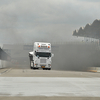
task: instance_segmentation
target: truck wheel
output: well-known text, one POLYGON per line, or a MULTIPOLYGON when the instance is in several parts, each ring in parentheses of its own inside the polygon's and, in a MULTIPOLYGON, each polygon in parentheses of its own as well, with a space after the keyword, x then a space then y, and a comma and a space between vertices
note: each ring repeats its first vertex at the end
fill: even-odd
POLYGON ((30 69, 32 69, 31 63, 31 59, 30 62, 30 69))
POLYGON ((51 68, 48 68, 48 70, 51 70, 51 68))
POLYGON ((36 68, 34 66, 34 61, 33 63, 33 67, 34 71, 36 68))

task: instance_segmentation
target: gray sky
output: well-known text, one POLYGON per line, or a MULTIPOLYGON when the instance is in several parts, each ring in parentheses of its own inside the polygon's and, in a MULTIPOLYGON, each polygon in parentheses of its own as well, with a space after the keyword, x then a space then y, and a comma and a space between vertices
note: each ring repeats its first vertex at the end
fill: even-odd
POLYGON ((88 23, 92 23, 95 19, 100 19, 100 0, 0 0, 0 43, 29 43, 33 41, 42 41, 40 40, 47 41, 71 41, 76 40, 78 39, 72 36, 72 32, 76 29, 78 29, 83 26, 84 26, 88 23))

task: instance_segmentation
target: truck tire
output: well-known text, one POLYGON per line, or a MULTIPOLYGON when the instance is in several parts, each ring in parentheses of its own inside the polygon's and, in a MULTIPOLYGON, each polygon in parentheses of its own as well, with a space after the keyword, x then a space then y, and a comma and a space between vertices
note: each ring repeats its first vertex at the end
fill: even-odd
POLYGON ((48 70, 51 70, 51 68, 48 68, 48 70))
POLYGON ((33 60, 33 56, 30 56, 29 54, 30 65, 30 69, 33 69, 33 66, 31 66, 31 61, 33 60))
POLYGON ((34 61, 33 63, 33 70, 37 69, 34 67, 34 61))
POLYGON ((31 61, 30 61, 30 69, 34 69, 34 61, 33 64, 31 65, 31 61), (33 65, 33 66, 32 66, 33 65))
POLYGON ((32 69, 31 63, 31 59, 30 62, 30 69, 32 69))

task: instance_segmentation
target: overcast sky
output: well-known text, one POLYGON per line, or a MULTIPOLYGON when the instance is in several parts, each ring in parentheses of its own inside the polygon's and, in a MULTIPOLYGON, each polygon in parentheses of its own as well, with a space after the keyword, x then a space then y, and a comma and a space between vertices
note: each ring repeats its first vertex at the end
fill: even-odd
POLYGON ((77 38, 75 38, 72 36, 72 32, 77 29, 78 29, 83 26, 84 26, 88 23, 92 23, 95 19, 100 19, 100 0, 0 0, 0 43, 29 43, 33 41, 70 41, 77 40, 77 38))

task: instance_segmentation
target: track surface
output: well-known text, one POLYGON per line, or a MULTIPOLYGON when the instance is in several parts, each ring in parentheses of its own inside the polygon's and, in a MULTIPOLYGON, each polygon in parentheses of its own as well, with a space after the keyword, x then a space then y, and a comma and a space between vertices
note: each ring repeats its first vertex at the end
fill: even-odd
POLYGON ((0 96, 9 96, 7 95, 12 96, 70 96, 87 97, 100 97, 100 78, 68 78, 60 77, 62 78, 56 77, 15 77, 17 78, 11 77, 1 77, 0 80, 0 96))
POLYGON ((2 73, 0 76, 0 100, 28 100, 26 99, 34 100, 32 99, 39 100, 45 100, 43 99, 50 100, 88 100, 100 100, 100 73, 83 72, 69 71, 60 71, 50 70, 52 71, 44 70, 40 70, 22 69, 13 69, 9 68, 11 69, 0 70, 0 74, 2 72, 2 73), (4 70, 8 70, 9 71, 6 71, 4 70), (4 71, 4 73, 3 72, 4 71))
POLYGON ((1 77, 81 77, 85 78, 83 77, 87 78, 96 77, 100 78, 100 73, 85 72, 73 71, 63 71, 49 70, 38 70, 24 69, 17 69, 9 68, 7 69, 2 69, 1 68, 0 73, 2 73, 0 76, 1 77))

